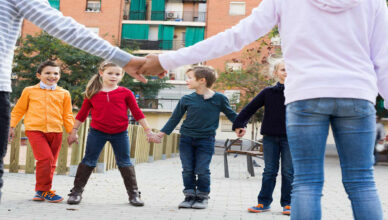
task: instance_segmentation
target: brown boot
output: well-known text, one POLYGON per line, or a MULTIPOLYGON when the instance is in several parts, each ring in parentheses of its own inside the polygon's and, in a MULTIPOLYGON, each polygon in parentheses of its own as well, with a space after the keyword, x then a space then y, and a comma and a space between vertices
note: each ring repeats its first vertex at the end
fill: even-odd
POLYGON ((137 184, 135 171, 134 166, 128 166, 124 167, 119 167, 119 169, 123 178, 125 186, 126 187, 129 198, 129 202, 134 206, 144 206, 144 202, 142 201, 140 197, 140 193, 138 190, 137 184))
POLYGON ((85 186, 94 168, 81 163, 78 166, 76 176, 74 182, 74 187, 70 190, 71 192, 72 193, 68 194, 69 197, 67 201, 68 204, 78 204, 81 202, 82 198, 82 193, 85 186))

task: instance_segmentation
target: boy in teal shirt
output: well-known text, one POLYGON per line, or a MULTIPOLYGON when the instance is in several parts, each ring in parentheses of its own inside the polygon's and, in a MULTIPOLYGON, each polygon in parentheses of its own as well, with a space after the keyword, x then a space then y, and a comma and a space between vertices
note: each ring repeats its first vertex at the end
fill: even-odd
POLYGON ((210 89, 216 79, 214 70, 208 67, 198 66, 190 69, 186 73, 188 77, 186 81, 189 89, 195 89, 194 93, 182 97, 169 120, 157 135, 159 138, 154 142, 160 142, 162 137, 166 134, 170 134, 178 124, 185 113, 187 112, 186 118, 183 122, 180 131, 181 134, 179 147, 180 151, 180 157, 183 169, 182 174, 183 179, 185 200, 179 204, 179 208, 189 208, 204 209, 207 207, 210 190, 210 171, 209 167, 214 151, 216 129, 218 129, 220 112, 223 112, 232 123, 237 115, 230 107, 228 99, 222 94, 210 89))

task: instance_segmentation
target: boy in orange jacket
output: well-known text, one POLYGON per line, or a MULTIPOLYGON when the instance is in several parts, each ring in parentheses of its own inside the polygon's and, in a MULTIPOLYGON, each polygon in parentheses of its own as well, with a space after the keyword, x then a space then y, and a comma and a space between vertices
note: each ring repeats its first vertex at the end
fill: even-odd
POLYGON ((27 87, 23 90, 22 94, 11 113, 11 119, 9 136, 12 141, 15 134, 15 127, 24 115, 25 133, 29 140, 36 160, 36 185, 35 189, 36 193, 32 201, 42 201, 46 200, 50 202, 59 202, 63 200, 62 196, 57 195, 51 190, 53 177, 59 152, 61 147, 62 139, 62 126, 65 127, 66 132, 70 133, 73 128, 74 120, 72 112, 72 108, 70 92, 56 85, 60 78, 60 67, 54 61, 45 61, 39 65, 36 75, 39 80, 40 78, 40 83, 36 85, 27 87))

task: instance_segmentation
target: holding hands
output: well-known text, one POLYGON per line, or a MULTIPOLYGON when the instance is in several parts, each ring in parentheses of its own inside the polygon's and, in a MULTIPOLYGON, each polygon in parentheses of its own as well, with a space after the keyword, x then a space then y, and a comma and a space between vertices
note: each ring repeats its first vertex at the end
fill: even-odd
POLYGON ((151 143, 161 143, 162 140, 165 135, 165 133, 164 132, 160 132, 156 134, 152 132, 152 136, 151 134, 149 137, 147 133, 147 141, 151 143))
POLYGON ((244 128, 237 128, 236 127, 235 132, 238 138, 240 138, 244 136, 246 132, 246 129, 244 128))
POLYGON ((150 54, 145 57, 139 57, 135 56, 128 62, 126 66, 123 67, 124 71, 137 80, 141 81, 139 82, 147 83, 147 79, 143 76, 146 75, 152 75, 160 77, 158 78, 163 78, 166 74, 166 72, 162 67, 159 61, 159 59, 157 55, 153 54, 150 54))
POLYGON ((78 135, 77 133, 78 129, 73 129, 69 135, 67 139, 67 141, 69 145, 69 146, 74 143, 74 142, 78 144, 78 135))

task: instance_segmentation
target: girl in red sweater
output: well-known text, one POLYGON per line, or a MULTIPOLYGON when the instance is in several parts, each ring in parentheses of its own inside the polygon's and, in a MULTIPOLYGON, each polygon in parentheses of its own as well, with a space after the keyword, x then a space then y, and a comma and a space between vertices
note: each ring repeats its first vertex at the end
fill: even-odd
POLYGON ((134 117, 144 129, 149 139, 154 135, 149 127, 144 115, 139 108, 135 98, 131 90, 118 86, 124 74, 122 68, 111 62, 105 62, 100 65, 99 72, 88 82, 85 93, 85 98, 80 111, 77 115, 73 130, 68 138, 69 145, 78 140, 77 131, 80 126, 85 120, 91 109, 92 119, 88 135, 85 155, 81 163, 79 164, 74 182, 74 186, 69 195, 68 204, 80 204, 83 190, 93 170, 96 166, 99 156, 106 142, 110 142, 114 150, 116 161, 125 184, 129 198, 130 205, 139 206, 145 205, 140 198, 140 193, 138 190, 134 167, 130 160, 130 149, 127 129, 129 121, 127 112, 129 108, 134 117))

